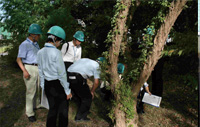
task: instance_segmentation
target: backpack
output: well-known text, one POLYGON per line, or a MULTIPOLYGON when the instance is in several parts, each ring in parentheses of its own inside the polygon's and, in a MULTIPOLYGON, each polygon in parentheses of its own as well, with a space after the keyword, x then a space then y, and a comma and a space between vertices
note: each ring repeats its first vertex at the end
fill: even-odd
POLYGON ((65 54, 65 56, 69 48, 69 43, 67 41, 67 45, 65 54))

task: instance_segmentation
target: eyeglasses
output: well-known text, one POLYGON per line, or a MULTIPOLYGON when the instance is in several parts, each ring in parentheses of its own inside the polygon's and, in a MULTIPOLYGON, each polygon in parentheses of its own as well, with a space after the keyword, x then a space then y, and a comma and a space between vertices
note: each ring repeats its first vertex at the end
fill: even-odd
POLYGON ((62 45, 65 41, 64 40, 60 40, 60 42, 62 45))

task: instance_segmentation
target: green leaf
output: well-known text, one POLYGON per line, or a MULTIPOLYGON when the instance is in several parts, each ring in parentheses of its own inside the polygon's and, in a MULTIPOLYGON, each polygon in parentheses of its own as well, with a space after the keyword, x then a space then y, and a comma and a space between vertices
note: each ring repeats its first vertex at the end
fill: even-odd
POLYGON ((180 50, 178 53, 179 56, 181 56, 183 52, 183 50, 180 50))

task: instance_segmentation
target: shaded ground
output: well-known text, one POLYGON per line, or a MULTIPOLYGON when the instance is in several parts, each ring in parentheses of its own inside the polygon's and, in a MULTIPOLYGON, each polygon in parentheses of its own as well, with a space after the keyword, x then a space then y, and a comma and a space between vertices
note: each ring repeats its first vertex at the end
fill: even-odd
MULTIPOLYGON (((145 104, 145 114, 140 115, 139 120, 139 127, 197 127, 198 123, 198 114, 197 109, 198 105, 198 101, 194 99, 194 96, 199 95, 190 92, 188 88, 184 88, 172 81, 167 81, 165 86, 165 90, 161 104, 161 108, 158 108, 145 104)), ((25 114, 25 86, 22 77, 22 73, 20 69, 13 65, 8 65, 1 57, 0 62, 0 122, 0 127, 45 127, 46 117, 48 111, 45 109, 40 109, 36 110, 36 114, 37 122, 33 123, 28 122, 28 120, 25 114)), ((109 120, 106 114, 106 102, 101 99, 101 95, 97 95, 93 101, 89 118, 91 118, 91 122, 84 122, 76 123, 74 120, 75 114, 77 109, 76 104, 72 101, 70 101, 69 116, 69 127, 109 127, 109 120)))

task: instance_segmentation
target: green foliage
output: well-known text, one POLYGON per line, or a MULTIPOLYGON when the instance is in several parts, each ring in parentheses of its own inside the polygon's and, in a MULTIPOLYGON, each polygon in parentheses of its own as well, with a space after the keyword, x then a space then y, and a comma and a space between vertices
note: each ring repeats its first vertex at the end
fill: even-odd
POLYGON ((177 32, 174 33, 174 37, 171 38, 174 40, 165 46, 165 50, 163 51, 163 55, 166 56, 172 56, 176 55, 180 56, 184 55, 188 55, 195 52, 196 53, 197 53, 197 49, 196 48, 198 45, 198 38, 195 34, 197 33, 192 31, 188 31, 183 33, 177 32))
POLYGON ((109 115, 108 113, 109 119, 110 117, 113 122, 115 119, 115 114, 114 116, 115 110, 115 108, 118 104, 119 102, 121 105, 120 110, 124 112, 126 116, 125 115, 126 119, 127 124, 128 123, 133 119, 135 114, 133 104, 134 106, 134 99, 131 89, 130 85, 128 84, 123 83, 122 79, 116 87, 115 92, 118 95, 120 95, 120 98, 118 102, 115 101, 117 100, 112 100, 112 108, 110 110, 109 115))
POLYGON ((148 0, 148 4, 152 6, 155 6, 155 4, 158 4, 164 7, 170 7, 170 2, 173 0, 156 0, 158 1, 152 0, 148 0))
POLYGON ((72 10, 71 11, 72 16, 77 19, 81 19, 85 23, 84 32, 86 35, 86 39, 84 43, 82 43, 82 48, 84 52, 82 54, 85 56, 83 57, 88 57, 94 59, 98 58, 100 53, 101 55, 103 51, 107 51, 108 50, 105 43, 103 43, 105 40, 108 33, 111 28, 111 17, 113 17, 113 6, 115 5, 116 1, 107 1, 103 0, 99 1, 100 0, 96 1, 85 1, 82 3, 77 4, 73 6, 71 6, 72 10))
MULTIPOLYGON (((19 44, 26 38, 29 25, 33 23, 37 23, 42 26, 43 34, 39 43, 42 48, 46 38, 46 32, 51 26, 56 25, 63 27, 67 35, 66 40, 69 41, 72 39, 72 35, 78 30, 83 30, 87 40, 81 44, 83 48, 83 57, 87 57, 95 59, 98 58, 100 53, 108 60, 110 53, 107 51, 113 41, 113 37, 119 33, 116 23, 116 18, 126 18, 123 16, 119 16, 119 12, 125 9, 125 5, 121 4, 120 0, 114 1, 103 1, 77 0, 73 1, 63 0, 49 0, 51 1, 43 0, 26 1, 14 0, 1 0, 2 7, 5 11, 4 15, 1 15, 1 19, 4 19, 4 23, 1 23, 8 31, 13 33, 13 40, 9 40, 9 43, 13 44, 13 49, 9 51, 9 60, 15 62, 19 44), (82 19, 87 27, 82 27, 78 25, 76 19, 82 19)), ((120 109, 126 113, 126 117, 129 119, 133 118, 133 99, 131 96, 131 88, 130 86, 131 82, 136 82, 143 67, 146 62, 147 58, 152 52, 153 40, 157 30, 163 22, 168 11, 171 0, 146 0, 141 2, 139 9, 134 14, 128 30, 129 32, 127 38, 132 38, 124 41, 128 41, 128 45, 121 45, 121 48, 125 49, 129 46, 130 51, 126 50, 125 53, 121 53, 119 59, 123 64, 127 65, 123 83, 122 81, 118 84, 119 88, 115 89, 121 98, 118 102, 124 106, 120 109), (135 50, 133 45, 137 43, 137 38, 141 38, 141 33, 144 33, 144 39, 139 42, 139 46, 135 50), (153 30, 154 35, 149 35, 145 33, 149 27, 153 30)), ((194 9, 192 12, 196 12, 195 4, 190 3, 188 9, 189 11, 181 17, 186 17, 185 24, 180 19, 175 25, 173 33, 173 42, 166 47, 162 55, 173 56, 181 56, 190 54, 198 51, 196 50, 197 44, 197 39, 195 27, 192 21, 197 19, 192 14, 189 18, 187 13, 191 14, 190 11, 194 9), (188 31, 186 33, 182 30, 188 31)), ((182 78, 182 82, 194 88, 197 87, 192 85, 197 83, 196 76, 188 76, 188 75, 182 78)), ((102 80, 110 81, 110 72, 106 73, 108 69, 110 63, 106 63, 105 65, 102 65, 101 71, 105 73, 101 73, 102 80)), ((115 118, 114 113, 114 108, 111 107, 109 115, 113 122, 115 118)), ((132 0, 132 7, 135 7, 135 0, 132 0)), ((113 99, 113 107, 115 107, 117 103, 113 99)))
POLYGON ((183 79, 183 83, 187 85, 189 87, 190 87, 192 92, 195 91, 199 90, 198 89, 198 82, 197 77, 196 77, 192 75, 188 75, 184 76, 181 76, 181 79, 183 79))
MULTIPOLYGON (((144 28, 143 31, 143 35, 141 41, 137 42, 139 43, 138 49, 139 47, 139 50, 137 49, 140 55, 136 58, 133 60, 132 60, 125 58, 126 62, 127 64, 128 62, 128 69, 129 67, 127 74, 127 80, 131 79, 131 82, 135 82, 138 80, 140 73, 143 68, 144 64, 146 63, 147 57, 151 55, 152 54, 152 50, 154 43, 153 43, 155 35, 156 35, 156 29, 158 29, 165 19, 166 14, 169 6, 170 6, 170 1, 164 0, 165 1, 161 0, 155 2, 154 0, 149 0, 151 1, 141 1, 144 5, 146 4, 153 7, 154 9, 154 7, 158 9, 157 14, 156 16, 151 19, 151 23, 144 28), (149 28, 152 30, 152 34, 149 34, 148 30, 149 28), (132 61, 134 62, 129 62, 132 61)), ((142 35, 137 35, 140 36, 142 35)), ((142 34, 141 32, 140 34, 142 34)), ((129 44, 131 44, 130 42, 129 44)), ((127 56, 123 56, 125 57, 127 56)), ((131 59, 133 59, 132 57, 131 59)))
POLYGON ((3 127, 16 126, 14 125, 24 112, 25 96, 25 89, 24 82, 23 80, 21 71, 17 68, 16 68, 4 59, 1 56, 0 65, 0 71, 1 69, 0 76, 0 82, 1 86, 0 88, 1 96, 0 94, 1 106, 1 112, 0 123, 1 127, 3 127))
POLYGON ((12 45, 7 45, 9 46, 4 46, 0 47, 0 53, 3 53, 7 51, 12 48, 13 48, 12 45))
MULTIPOLYGON (((124 79, 124 83, 128 85, 120 85, 122 86, 129 86, 130 82, 135 82, 137 81, 141 71, 143 68, 145 62, 146 64, 147 57, 151 55, 152 54, 153 42, 154 37, 156 34, 156 29, 158 29, 165 19, 166 14, 168 11, 168 7, 170 6, 170 2, 165 0, 166 1, 160 1, 157 3, 156 3, 153 1, 148 1, 147 3, 153 5, 160 6, 157 15, 151 19, 151 24, 146 26, 143 31, 145 32, 139 46, 140 52, 140 56, 136 59, 129 59, 124 55, 122 54, 124 58, 123 58, 128 67, 126 75, 126 78, 124 79), (149 34, 148 32, 148 28, 151 28, 153 33, 154 34, 149 34)), ((124 6, 119 3, 119 1, 118 0, 115 6, 115 14, 111 20, 111 23, 113 30, 108 33, 107 39, 105 42, 109 44, 110 43, 114 41, 115 40, 112 40, 115 35, 118 34, 118 30, 116 24, 116 19, 118 18, 119 12, 120 9, 124 9, 124 6)), ((126 114, 128 117, 129 118, 133 118, 131 117, 133 116, 129 115, 129 111, 132 113, 133 112, 129 110, 126 110, 128 109, 130 105, 129 105, 131 101, 126 103, 124 100, 125 100, 129 97, 124 96, 123 93, 123 92, 127 94, 129 92, 125 91, 129 89, 125 88, 121 87, 122 88, 117 89, 117 95, 120 95, 120 102, 123 106, 123 108, 121 108, 126 114)), ((144 0, 143 2, 146 3, 144 0)), ((172 52, 173 51, 169 52, 172 53, 172 52)))
MULTIPOLYGON (((126 84, 121 80, 117 86, 115 86, 115 92, 114 94, 120 97, 120 99, 116 101, 117 100, 113 101, 113 107, 116 107, 118 104, 119 102, 122 106, 120 107, 120 111, 121 110, 125 113, 126 117, 126 122, 128 123, 131 121, 128 121, 134 118, 133 98, 131 88, 129 84, 126 84)), ((118 0, 115 6, 114 7, 114 15, 112 19, 111 20, 111 24, 112 30, 108 33, 107 38, 105 42, 107 45, 108 46, 114 41, 113 39, 115 38, 112 38, 118 34, 120 34, 118 28, 117 23, 117 19, 120 18, 126 18, 122 16, 119 16, 119 12, 125 9, 127 7, 123 4, 122 4, 120 0, 118 0)), ((113 121, 115 120, 114 111, 115 108, 114 108, 110 111, 109 116, 112 120, 113 121)), ((104 57, 108 58, 108 52, 105 52, 103 53, 104 57)), ((116 55, 116 53, 113 54, 116 55)))
POLYGON ((153 52, 151 52, 153 45, 153 37, 154 35, 147 34, 148 32, 147 33, 147 28, 151 28, 154 34, 155 32, 154 25, 150 25, 152 26, 146 26, 148 27, 143 30, 146 31, 146 34, 143 35, 143 38, 141 42, 138 42, 141 44, 139 45, 140 51, 140 55, 137 59, 136 58, 134 62, 128 62, 129 61, 131 61, 127 59, 127 62, 129 66, 131 69, 131 70, 127 72, 127 80, 132 79, 132 82, 136 82, 138 79, 141 71, 143 67, 144 63, 146 63, 147 57, 153 52))
MULTIPOLYGON (((119 16, 119 12, 125 9, 127 6, 124 5, 121 1, 122 0, 117 0, 116 5, 114 7, 114 15, 111 19, 111 28, 112 26, 111 32, 110 30, 107 36, 107 40, 106 38, 105 43, 107 43, 108 48, 109 46, 109 44, 113 41, 113 37, 118 34, 120 34, 119 30, 118 29, 117 23, 117 19, 119 16)), ((124 18, 126 17, 120 16, 120 18, 124 18)))
POLYGON ((172 55, 168 60, 168 57, 165 57, 165 63, 164 67, 165 73, 163 73, 163 78, 164 76, 165 81, 169 81, 171 85, 171 86, 168 87, 176 86, 183 91, 190 91, 190 93, 188 93, 192 95, 187 95, 187 96, 195 98, 197 101, 198 97, 197 95, 198 85, 198 69, 197 69, 199 65, 198 64, 198 57, 197 53, 193 52, 193 53, 181 55, 181 56, 176 55, 172 55))
POLYGON ((120 95, 120 98, 119 103, 123 104, 122 105, 122 107, 120 109, 125 112, 126 116, 126 120, 128 120, 125 122, 129 123, 131 121, 128 121, 134 118, 134 113, 135 115, 133 104, 134 106, 134 101, 135 97, 134 99, 131 89, 131 86, 129 84, 125 84, 121 81, 118 83, 120 84, 119 87, 120 85, 119 89, 116 90, 116 94, 120 95))
POLYGON ((107 59, 106 61, 100 63, 100 67, 101 71, 100 69, 101 73, 100 76, 102 81, 106 81, 110 82, 110 79, 108 73, 110 72, 107 72, 108 68, 108 64, 107 61, 108 63, 107 59))
POLYGON ((109 110, 108 116, 112 121, 113 123, 115 120, 115 108, 113 108, 117 106, 117 104, 115 100, 111 100, 111 107, 107 110, 109 110))
POLYGON ((29 1, 23 1, 15 0, 17 1, 7 0, 2 0, 0 4, 3 4, 2 8, 0 8, 5 10, 5 14, 1 15, 1 20, 2 18, 4 22, 0 24, 7 30, 12 33, 13 37, 13 41, 9 42, 12 43, 14 48, 10 50, 9 49, 9 54, 8 59, 12 61, 13 62, 15 62, 16 58, 16 54, 18 53, 18 49, 17 47, 25 40, 28 35, 27 31, 30 25, 30 24, 35 23, 39 24, 41 26, 43 33, 39 42, 40 47, 42 48, 45 42, 46 38, 46 34, 48 30, 51 26, 56 25, 60 26, 65 30, 66 34, 66 39, 67 41, 72 40, 72 37, 76 30, 80 29, 78 26, 77 21, 72 17, 70 12, 71 10, 71 5, 73 5, 73 1, 45 1, 41 0, 29 1))
POLYGON ((133 125, 129 125, 128 127, 135 127, 133 125))

